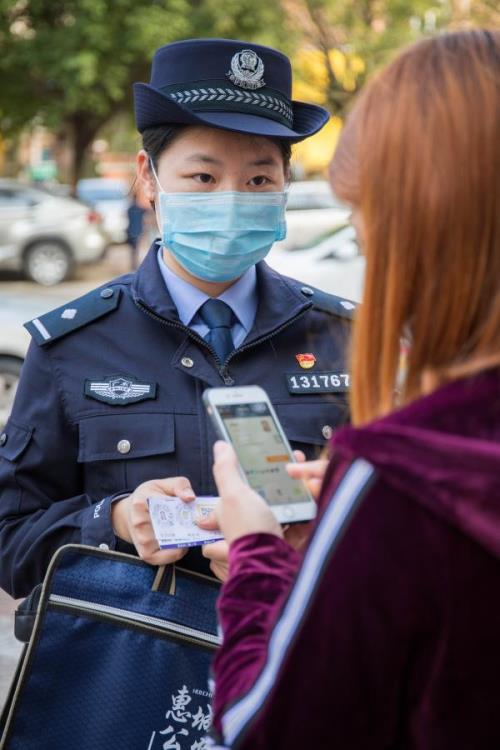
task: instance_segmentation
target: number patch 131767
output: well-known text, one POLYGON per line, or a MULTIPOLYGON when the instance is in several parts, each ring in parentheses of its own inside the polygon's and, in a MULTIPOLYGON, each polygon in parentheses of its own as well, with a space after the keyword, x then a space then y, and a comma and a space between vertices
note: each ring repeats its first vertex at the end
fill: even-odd
POLYGON ((316 393, 345 393, 349 391, 350 387, 350 374, 341 372, 317 372, 313 374, 287 373, 286 377, 288 385, 288 389, 291 394, 316 393))

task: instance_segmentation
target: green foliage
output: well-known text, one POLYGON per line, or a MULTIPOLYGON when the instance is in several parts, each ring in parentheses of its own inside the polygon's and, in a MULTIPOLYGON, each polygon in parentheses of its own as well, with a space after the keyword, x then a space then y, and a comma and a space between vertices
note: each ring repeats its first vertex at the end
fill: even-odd
POLYGON ((0 38, 2 49, 0 64, 0 108, 7 113, 13 108, 13 95, 22 105, 21 109, 56 121, 67 112, 88 111, 103 117, 121 105, 128 106, 131 100, 131 83, 135 80, 148 80, 150 60, 156 48, 172 41, 193 37, 215 36, 234 37, 240 35, 253 40, 275 40, 276 36, 270 29, 279 28, 280 10, 278 5, 250 0, 163 0, 142 3, 135 0, 26 0, 15 3, 4 0, 0 5, 0 38), (4 84, 10 89, 9 96, 5 95, 4 84))
POLYGON ((328 88, 326 104, 332 113, 343 116, 353 97, 373 71, 393 57, 404 45, 449 28, 466 27, 482 24, 499 25, 500 13, 495 0, 282 0, 294 25, 302 29, 304 38, 314 48, 323 53, 328 72, 328 88), (332 49, 346 54, 348 60, 363 60, 365 74, 356 76, 356 88, 348 90, 337 76, 331 62, 332 49))
POLYGON ((279 47, 294 57, 301 48, 317 49, 324 57, 327 80, 325 103, 333 114, 343 115, 352 98, 368 76, 395 53, 404 44, 445 28, 478 23, 496 25, 500 22, 498 4, 492 0, 326 0, 0 0, 0 133, 14 136, 32 122, 44 124, 61 134, 71 135, 75 148, 74 178, 78 174, 85 149, 102 127, 118 114, 132 111, 132 82, 149 79, 150 60, 156 47, 178 39, 213 36, 244 39, 279 47), (343 54, 353 76, 339 75, 332 51, 343 54), (356 86, 345 83, 354 77, 356 86))
MULTIPOLYGON (((150 60, 155 49, 164 44, 184 38, 219 36, 230 38, 242 38, 265 43, 279 43, 283 17, 280 4, 261 0, 106 0, 0 0, 0 130, 6 134, 14 134, 34 120, 57 130, 73 132, 77 152, 82 152, 102 125, 118 112, 132 110, 132 82, 149 79, 150 60)), ((82 153, 77 153, 76 160, 81 161, 82 153)))

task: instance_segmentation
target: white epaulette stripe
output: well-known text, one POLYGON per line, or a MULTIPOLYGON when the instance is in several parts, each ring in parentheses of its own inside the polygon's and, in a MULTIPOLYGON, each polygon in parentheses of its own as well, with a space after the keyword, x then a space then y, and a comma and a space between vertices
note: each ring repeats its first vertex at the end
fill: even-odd
POLYGON ((44 339, 44 340, 48 340, 51 339, 51 335, 41 321, 37 318, 32 321, 33 324, 37 329, 44 339))
POLYGON ((314 593, 319 571, 348 522, 352 512, 364 496, 364 491, 371 482, 375 474, 374 466, 362 459, 358 459, 351 465, 336 491, 316 531, 306 554, 297 579, 281 616, 274 629, 269 642, 267 662, 252 688, 240 701, 232 706, 222 718, 224 740, 230 747, 251 719, 261 707, 274 684, 287 650, 314 593))

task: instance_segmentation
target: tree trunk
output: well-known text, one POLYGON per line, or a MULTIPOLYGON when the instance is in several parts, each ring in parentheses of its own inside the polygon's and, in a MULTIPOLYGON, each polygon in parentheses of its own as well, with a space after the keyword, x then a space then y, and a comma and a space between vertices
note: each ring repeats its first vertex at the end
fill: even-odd
POLYGON ((316 45, 323 55, 328 80, 327 93, 327 107, 331 114, 342 117, 346 104, 352 96, 351 92, 346 92, 337 78, 333 69, 329 54, 332 49, 338 48, 335 38, 334 29, 329 26, 328 21, 321 8, 317 7, 316 4, 306 0, 306 6, 311 20, 316 30, 316 45))
POLYGON ((68 118, 68 122, 72 136, 73 145, 71 167, 70 171, 72 191, 74 194, 76 190, 76 184, 82 175, 82 171, 87 150, 97 134, 98 131, 108 118, 96 118, 84 112, 71 114, 68 118))

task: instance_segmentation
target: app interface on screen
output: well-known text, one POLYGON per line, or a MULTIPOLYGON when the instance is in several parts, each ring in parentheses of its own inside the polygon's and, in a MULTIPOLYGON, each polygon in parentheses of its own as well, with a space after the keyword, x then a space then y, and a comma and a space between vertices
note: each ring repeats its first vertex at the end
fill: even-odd
POLYGON ((310 500, 301 482, 293 479, 288 475, 285 468, 290 459, 284 443, 266 403, 222 405, 217 406, 218 411, 230 436, 239 460, 251 487, 255 490, 270 504, 284 504, 306 502, 310 500))

